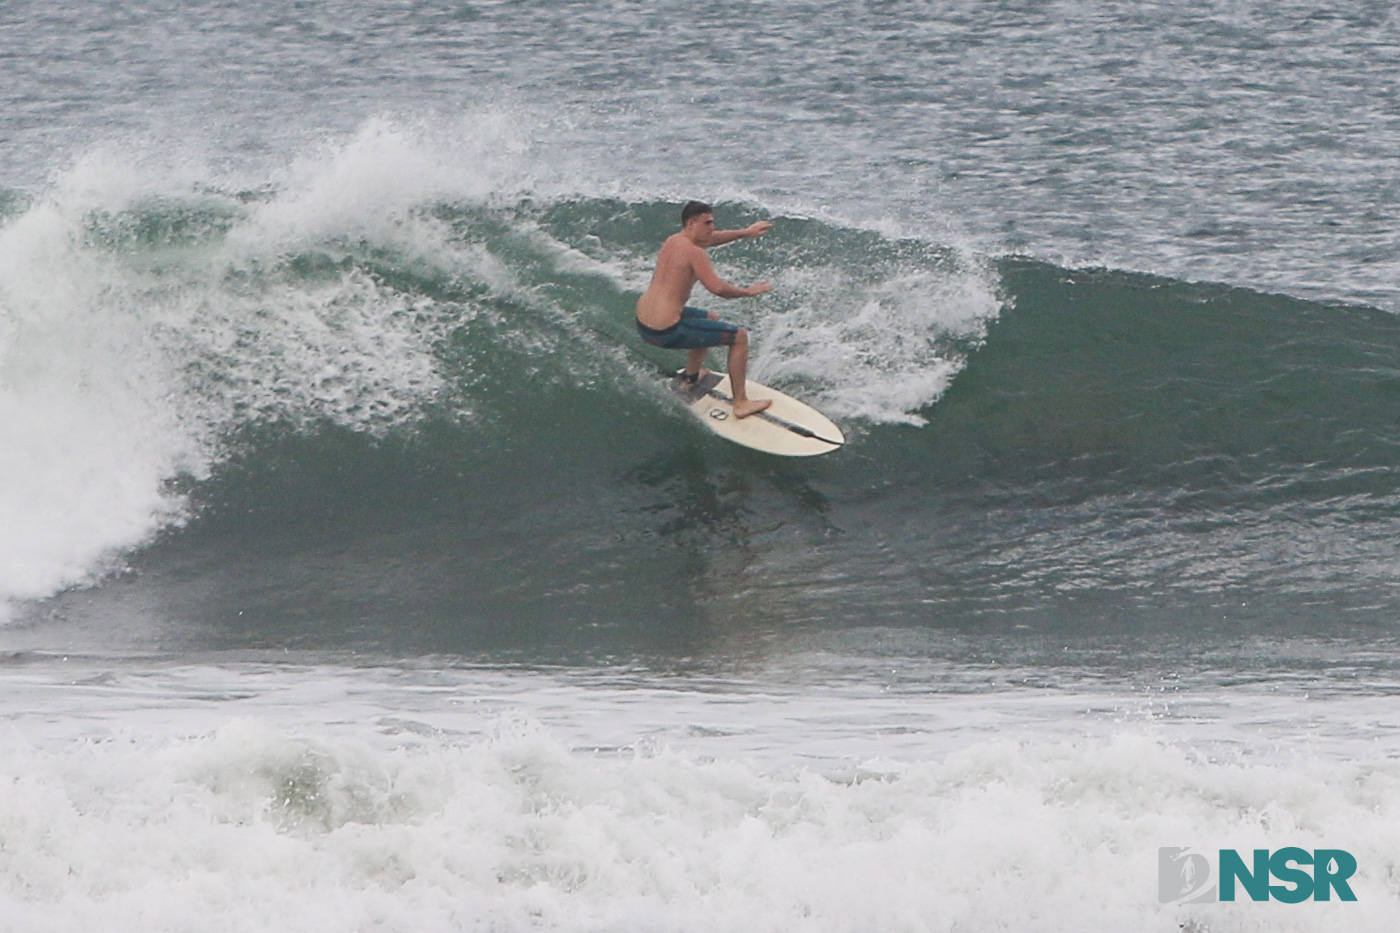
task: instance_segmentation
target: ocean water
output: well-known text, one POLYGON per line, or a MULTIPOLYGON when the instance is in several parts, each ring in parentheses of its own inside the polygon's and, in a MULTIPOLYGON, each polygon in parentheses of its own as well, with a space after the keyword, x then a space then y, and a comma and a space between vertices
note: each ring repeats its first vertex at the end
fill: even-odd
POLYGON ((0 716, 0 931, 959 931, 1392 931, 1400 920, 1400 363, 1400 91, 1400 15, 1382 3, 666 2, 221 2, 118 4, 57 0, 0 9, 0 716), (843 425, 849 445, 816 460, 782 461, 723 444, 677 410, 656 374, 677 357, 637 343, 630 310, 688 198, 713 201, 722 227, 772 220, 771 234, 714 251, 721 275, 775 290, 721 309, 753 332, 755 377, 811 400, 843 425), (1158 851, 1291 848, 1352 853, 1352 902, 1163 902, 1158 851))

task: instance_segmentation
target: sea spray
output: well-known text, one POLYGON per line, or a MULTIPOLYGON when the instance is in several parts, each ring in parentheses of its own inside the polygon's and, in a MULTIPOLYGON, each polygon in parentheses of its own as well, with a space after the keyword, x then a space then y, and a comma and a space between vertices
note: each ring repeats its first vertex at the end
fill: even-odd
MULTIPOLYGON (((0 382, 5 410, 0 537, 0 604, 41 597, 116 568, 131 549, 188 516, 188 490, 217 471, 235 439, 269 430, 310 431, 327 424, 380 437, 433 421, 507 418, 520 372, 567 385, 605 387, 619 413, 644 386, 635 376, 644 353, 630 327, 631 306, 661 240, 674 229, 674 204, 582 197, 541 200, 519 196, 511 129, 486 120, 478 137, 445 142, 429 133, 374 119, 341 143, 313 147, 266 185, 225 184, 198 164, 104 150, 80 161, 13 214, 0 232, 0 382)), ((782 292, 759 306, 732 307, 758 334, 756 371, 783 387, 805 389, 839 415, 864 421, 919 423, 999 309, 992 273, 938 246, 780 217, 771 243, 716 251, 726 274, 772 276, 782 292)), ((754 205, 725 205, 727 216, 754 215, 754 205)), ((660 394, 647 407, 660 413, 660 394)))
POLYGON ((10 599, 40 596, 81 579, 117 549, 129 547, 179 512, 179 500, 162 489, 163 481, 183 471, 199 474, 205 467, 203 428, 186 423, 180 410, 181 382, 177 368, 152 342, 146 321, 142 277, 127 275, 114 258, 84 247, 84 212, 70 204, 42 202, 0 229, 0 517, 0 608, 10 599))
POLYGON ((778 274, 779 287, 792 295, 784 309, 757 323, 759 349, 752 368, 756 379, 800 384, 813 392, 811 400, 837 415, 873 423, 903 423, 918 426, 927 422, 922 412, 934 404, 963 365, 1003 306, 995 287, 995 273, 969 257, 942 255, 902 268, 884 269, 875 280, 856 280, 841 266, 806 268, 778 274))
MULTIPOLYGON (((400 421, 436 391, 432 300, 397 294, 346 259, 346 244, 401 245, 417 233, 411 206, 374 187, 382 200, 357 225, 326 215, 325 199, 344 204, 355 152, 379 139, 372 129, 369 140, 303 181, 305 187, 249 198, 192 189, 177 179, 168 186, 130 163, 84 161, 0 231, 0 449, 0 602, 37 597, 83 580, 182 514, 184 500, 168 483, 182 475, 202 480, 221 457, 226 432, 249 421, 325 419, 371 430, 400 421)), ((372 174, 383 170, 383 158, 365 157, 372 174)))

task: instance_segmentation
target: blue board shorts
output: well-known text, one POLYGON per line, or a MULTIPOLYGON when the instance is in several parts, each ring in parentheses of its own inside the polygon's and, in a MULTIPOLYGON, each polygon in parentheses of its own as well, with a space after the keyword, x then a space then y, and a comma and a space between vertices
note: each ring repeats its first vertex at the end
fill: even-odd
POLYGON ((738 325, 710 318, 707 312, 701 309, 687 306, 682 311, 681 319, 670 327, 660 330, 651 328, 638 321, 637 326, 643 340, 652 345, 669 349, 692 349, 734 345, 739 329, 738 325))

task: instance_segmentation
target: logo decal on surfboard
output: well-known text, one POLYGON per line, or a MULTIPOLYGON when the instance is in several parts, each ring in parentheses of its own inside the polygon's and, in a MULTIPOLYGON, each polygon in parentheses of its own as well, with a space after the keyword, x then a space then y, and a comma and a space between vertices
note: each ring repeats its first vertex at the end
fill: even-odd
POLYGON ((770 408, 746 418, 734 418, 728 376, 710 372, 693 384, 673 377, 672 387, 703 425, 729 441, 757 450, 782 456, 804 457, 830 452, 844 445, 845 439, 839 427, 813 408, 779 391, 749 380, 750 397, 771 399, 773 403, 770 408))

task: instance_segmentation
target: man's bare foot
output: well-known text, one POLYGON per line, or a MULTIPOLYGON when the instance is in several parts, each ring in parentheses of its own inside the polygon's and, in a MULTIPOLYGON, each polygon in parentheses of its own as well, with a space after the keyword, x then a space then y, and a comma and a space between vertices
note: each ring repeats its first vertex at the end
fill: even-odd
POLYGON ((733 403, 733 409, 737 418, 745 418, 764 410, 772 405, 772 399, 762 399, 758 400, 753 400, 737 401, 733 403))

